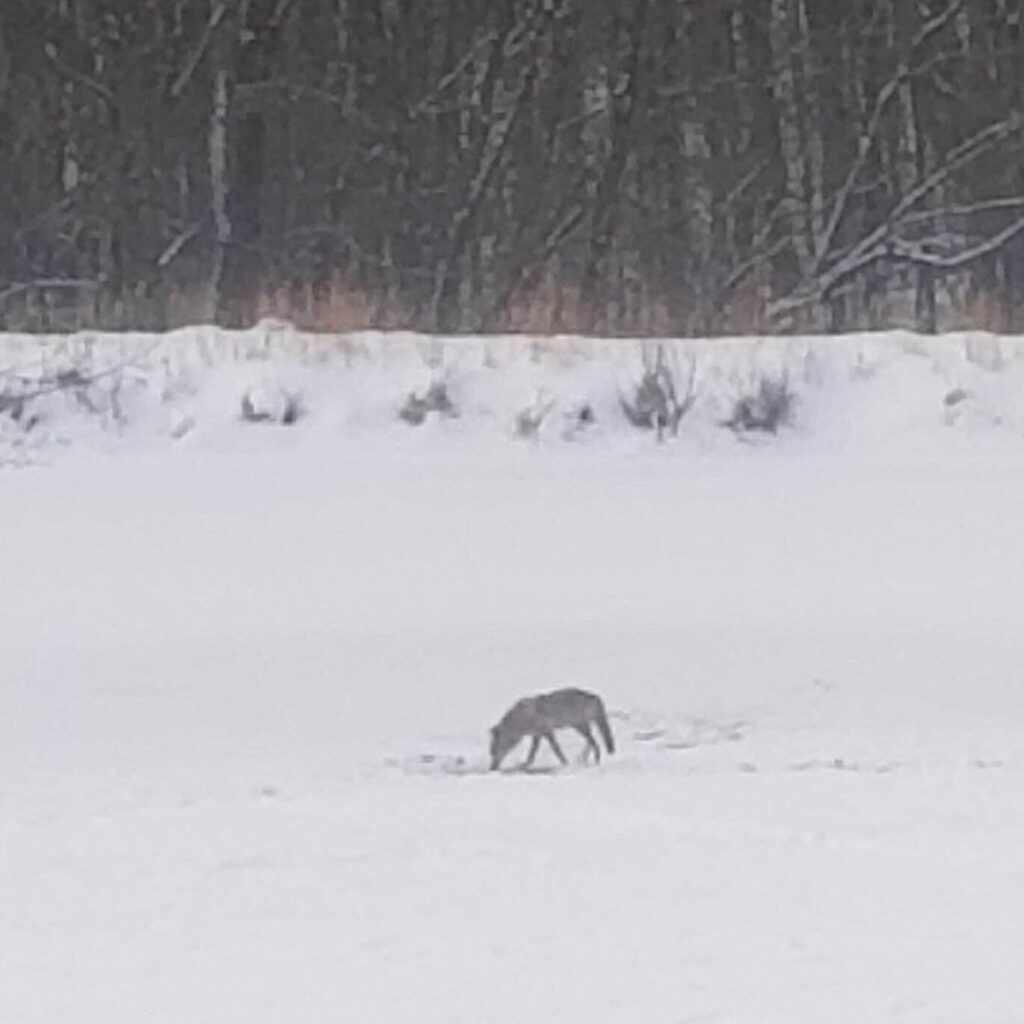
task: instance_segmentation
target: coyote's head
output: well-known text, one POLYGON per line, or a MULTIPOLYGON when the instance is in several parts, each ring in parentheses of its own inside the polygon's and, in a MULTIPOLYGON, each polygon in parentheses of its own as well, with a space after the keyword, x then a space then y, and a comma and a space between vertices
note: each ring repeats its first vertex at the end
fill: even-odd
POLYGON ((490 770, 497 770, 505 757, 518 742, 521 738, 521 732, 502 721, 490 730, 490 755, 491 759, 490 770))

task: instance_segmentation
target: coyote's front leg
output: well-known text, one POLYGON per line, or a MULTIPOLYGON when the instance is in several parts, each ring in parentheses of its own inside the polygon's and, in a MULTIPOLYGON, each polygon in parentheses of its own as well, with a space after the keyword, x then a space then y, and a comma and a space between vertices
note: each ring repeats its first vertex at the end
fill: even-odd
POLYGON ((521 770, 527 770, 532 767, 534 761, 538 751, 541 737, 537 734, 532 734, 529 751, 526 760, 520 765, 521 770))

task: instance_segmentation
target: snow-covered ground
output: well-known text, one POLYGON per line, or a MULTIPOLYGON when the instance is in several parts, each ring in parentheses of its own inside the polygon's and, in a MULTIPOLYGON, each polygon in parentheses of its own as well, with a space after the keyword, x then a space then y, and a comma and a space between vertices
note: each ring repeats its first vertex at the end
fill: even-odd
POLYGON ((540 444, 621 452, 649 451, 652 437, 629 424, 621 401, 635 402, 644 375, 661 364, 685 410, 670 448, 678 454, 732 450, 759 437, 726 429, 741 403, 757 396, 762 382, 784 386, 793 397, 787 445, 831 455, 970 447, 976 440, 1017 451, 1024 436, 1024 338, 977 334, 924 338, 909 334, 662 341, 511 337, 437 338, 402 334, 310 335, 268 324, 248 332, 191 329, 166 335, 83 335, 42 337, 0 334, 0 465, 53 462, 68 448, 92 451, 241 450, 382 451, 477 447, 488 454, 499 444, 540 444), (441 386, 451 415, 425 411, 418 427, 400 419, 441 386), (272 429, 281 420, 292 421, 286 429, 272 429))
MULTIPOLYGON (((805 422, 830 426, 753 445, 688 437, 660 448, 618 429, 586 444, 512 444, 494 418, 347 433, 313 415, 293 430, 203 418, 176 442, 143 425, 125 432, 116 457, 82 445, 53 465, 0 473, 0 1022, 10 1024, 157 1024, 642 1022, 646 1024, 1018 1024, 1024 1004, 1024 633, 1024 452, 1010 420, 950 423, 941 395, 960 381, 904 353, 878 392, 843 386, 821 392, 879 412, 850 444, 842 415, 804 398, 805 422), (600 767, 528 775, 484 772, 486 730, 518 695, 572 682, 601 692, 610 706, 620 750, 600 767)), ((1013 374, 988 367, 971 387, 1011 395, 1013 374)), ((217 384, 190 392, 203 410, 231 391, 217 384)))

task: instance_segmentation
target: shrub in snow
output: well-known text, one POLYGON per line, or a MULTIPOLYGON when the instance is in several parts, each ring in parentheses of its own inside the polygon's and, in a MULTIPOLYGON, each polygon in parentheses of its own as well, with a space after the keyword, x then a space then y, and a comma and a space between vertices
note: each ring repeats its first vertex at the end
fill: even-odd
POLYGON ((964 423, 982 425, 987 427, 998 426, 1002 421, 1002 417, 985 408, 983 404, 978 403, 974 394, 962 387, 955 387, 943 396, 942 422, 949 427, 964 423))
POLYGON ((9 385, 0 386, 0 415, 6 415, 16 421, 23 415, 25 403, 24 398, 13 386, 9 385))
POLYGON ((300 419, 303 413, 300 396, 282 389, 254 387, 244 393, 241 402, 241 417, 244 421, 253 423, 264 422, 278 423, 284 425, 292 425, 300 419))
POLYGON ((762 378, 755 391, 736 400, 731 417, 723 424, 738 433, 755 432, 778 433, 779 429, 791 423, 797 397, 790 388, 786 377, 778 379, 762 378))
POLYGON ((422 424, 430 413, 436 413, 440 416, 447 418, 457 417, 458 413, 456 408, 451 400, 445 383, 439 381, 431 384, 423 397, 411 392, 399 412, 399 417, 405 422, 415 426, 422 424))
POLYGON ((596 417, 592 407, 588 402, 566 411, 562 437, 567 440, 573 440, 595 425, 596 417))
POLYGON ((541 428, 545 420, 553 409, 555 404, 553 400, 545 399, 542 394, 538 396, 534 403, 521 411, 516 417, 515 426, 516 437, 527 439, 534 439, 538 437, 541 428))
POLYGON ((195 429, 196 423, 195 418, 188 414, 178 413, 172 415, 170 420, 169 431, 171 437, 176 440, 179 440, 195 429))
POLYGON ((92 394, 92 387, 93 381, 76 368, 71 368, 58 373, 55 378, 54 390, 66 392, 78 407, 89 413, 98 415, 104 411, 105 403, 101 394, 92 394))
POLYGON ((5 390, 0 390, 0 415, 26 432, 30 431, 41 422, 41 415, 30 411, 31 398, 5 390))
POLYGON ((83 410, 89 414, 107 417, 118 423, 123 421, 120 397, 123 373, 121 367, 94 375, 88 375, 75 366, 35 378, 12 377, 0 382, 0 414, 26 431, 31 430, 44 419, 39 406, 62 395, 72 409, 83 410))
POLYGON ((678 373, 666 365, 663 349, 659 347, 656 354, 654 365, 647 367, 631 398, 620 395, 620 403, 626 417, 632 425, 639 429, 656 431, 659 442, 663 440, 666 429, 675 435, 683 418, 692 407, 696 398, 694 390, 695 366, 691 364, 689 377, 684 394, 680 395, 678 383, 678 373))

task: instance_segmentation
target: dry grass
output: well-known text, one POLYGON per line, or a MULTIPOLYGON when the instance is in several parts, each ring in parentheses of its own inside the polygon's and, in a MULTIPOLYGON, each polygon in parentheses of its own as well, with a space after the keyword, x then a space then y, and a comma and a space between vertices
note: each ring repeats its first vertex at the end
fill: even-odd
MULTIPOLYGON (((764 282, 750 280, 738 286, 723 304, 701 316, 682 303, 669 301, 640 282, 630 282, 623 292, 621 284, 586 304, 578 286, 562 283, 552 273, 529 290, 515 296, 503 314, 490 325, 491 330, 543 338, 571 334, 650 337, 772 335, 781 327, 768 316, 770 290, 764 282)), ((164 330, 212 321, 214 304, 203 280, 163 280, 116 291, 101 286, 17 288, 0 306, 0 330, 31 333, 88 330, 164 330)), ((342 334, 367 330, 432 330, 424 310, 369 291, 341 276, 324 286, 299 283, 266 286, 255 301, 249 325, 264 319, 285 321, 311 333, 342 334)), ((940 311, 941 329, 1007 333, 1013 331, 1013 313, 996 289, 982 290, 963 282, 948 285, 940 311)), ((902 322, 890 308, 880 311, 878 327, 902 322)), ((807 330, 822 329, 822 324, 807 324, 807 330)))
POLYGON ((1004 333, 1010 329, 1008 313, 1004 303, 990 292, 975 291, 963 298, 954 313, 957 328, 966 331, 982 331, 996 333, 1004 333))
POLYGON ((295 288, 280 288, 262 293, 257 302, 256 320, 271 318, 285 320, 304 330, 325 333, 345 333, 370 329, 379 326, 380 318, 379 306, 363 293, 338 281, 325 289, 315 289, 306 285, 295 288))
POLYGON ((616 336, 628 335, 662 337, 683 331, 679 318, 673 316, 666 302, 644 290, 639 290, 620 303, 617 299, 595 307, 587 305, 578 287, 563 284, 552 278, 547 278, 530 292, 517 295, 510 304, 505 315, 495 326, 500 330, 535 336, 549 336, 563 334, 600 334, 616 336))
POLYGON ((579 332, 586 319, 582 314, 579 290, 564 288, 550 279, 546 279, 530 292, 517 295, 510 303, 505 314, 496 326, 511 333, 543 336, 579 332))
POLYGON ((769 334, 776 330, 768 313, 768 309, 771 297, 768 288, 751 279, 740 285, 733 291, 724 307, 718 313, 718 322, 715 326, 715 334, 743 336, 769 334))

